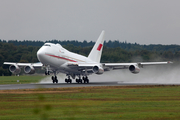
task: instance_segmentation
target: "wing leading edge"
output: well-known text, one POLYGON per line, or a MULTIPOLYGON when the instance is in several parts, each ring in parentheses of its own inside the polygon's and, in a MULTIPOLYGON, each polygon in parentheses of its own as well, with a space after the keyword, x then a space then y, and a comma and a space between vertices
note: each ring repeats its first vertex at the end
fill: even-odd
POLYGON ((30 66, 30 65, 34 67, 42 67, 44 65, 40 62, 36 63, 20 63, 8 62, 4 62, 4 64, 9 65, 16 65, 22 67, 26 66, 30 66))

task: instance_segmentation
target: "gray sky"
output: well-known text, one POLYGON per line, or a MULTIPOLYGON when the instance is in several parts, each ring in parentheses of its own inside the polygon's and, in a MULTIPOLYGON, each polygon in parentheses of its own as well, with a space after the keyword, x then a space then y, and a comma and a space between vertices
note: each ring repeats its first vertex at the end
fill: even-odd
POLYGON ((3 40, 42 40, 42 41, 55 39, 60 40, 77 40, 81 41, 85 40, 90 41, 96 41, 98 37, 102 30, 106 31, 105 40, 113 40, 126 41, 131 43, 148 44, 180 44, 180 0, 0 0, 0 39, 3 40))

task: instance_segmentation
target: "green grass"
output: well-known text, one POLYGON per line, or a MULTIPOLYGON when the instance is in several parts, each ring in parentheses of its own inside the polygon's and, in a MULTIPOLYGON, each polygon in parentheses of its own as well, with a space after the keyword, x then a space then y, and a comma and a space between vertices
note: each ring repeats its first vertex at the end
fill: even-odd
POLYGON ((0 84, 22 84, 33 83, 37 83, 38 82, 46 76, 34 75, 28 75, 30 76, 26 75, 28 76, 1 76, 0 79, 0 84), (19 82, 16 81, 19 80, 19 82))
POLYGON ((8 90, 4 91, 0 91, 0 119, 9 120, 9 119, 16 120, 35 120, 39 119, 62 120, 73 120, 80 119, 93 120, 97 119, 112 120, 126 119, 143 120, 149 120, 153 119, 160 120, 171 119, 180 120, 180 86, 117 86, 115 87, 95 87, 73 88, 59 88, 43 89, 45 88, 30 90, 13 90, 15 91, 8 90))

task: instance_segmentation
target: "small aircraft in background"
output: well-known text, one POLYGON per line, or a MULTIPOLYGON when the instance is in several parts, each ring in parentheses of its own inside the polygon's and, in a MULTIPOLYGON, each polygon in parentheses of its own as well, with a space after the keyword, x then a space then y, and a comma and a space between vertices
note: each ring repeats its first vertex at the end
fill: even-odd
POLYGON ((4 62, 4 64, 9 65, 10 65, 9 70, 14 74, 18 74, 21 72, 21 68, 24 68, 24 72, 28 74, 34 74, 35 72, 35 68, 45 68, 45 74, 49 76, 50 72, 54 74, 52 77, 52 82, 54 83, 58 83, 57 74, 59 73, 63 73, 67 75, 67 77, 64 82, 71 83, 72 83, 72 79, 76 79, 75 81, 78 83, 89 83, 88 75, 90 75, 94 73, 99 75, 104 73, 104 71, 108 71, 116 69, 129 69, 131 73, 139 73, 141 68, 144 66, 151 65, 156 65, 173 63, 169 61, 167 62, 148 62, 128 63, 100 63, 101 56, 103 48, 104 39, 105 31, 102 31, 100 35, 92 49, 88 57, 83 56, 69 51, 62 47, 60 44, 46 43, 37 51, 37 57, 40 62, 38 63, 22 63, 4 62))

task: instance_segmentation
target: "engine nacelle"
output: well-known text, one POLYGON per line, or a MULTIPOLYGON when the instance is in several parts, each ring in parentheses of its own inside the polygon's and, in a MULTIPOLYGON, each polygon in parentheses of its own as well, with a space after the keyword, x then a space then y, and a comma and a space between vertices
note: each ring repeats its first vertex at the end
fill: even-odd
POLYGON ((103 74, 104 73, 104 69, 102 67, 98 66, 94 66, 93 68, 93 72, 96 74, 103 74))
POLYGON ((15 63, 15 65, 11 65, 9 68, 10 72, 12 72, 14 74, 18 74, 22 71, 21 70, 15 63))
POLYGON ((35 70, 33 66, 25 66, 24 68, 24 72, 27 74, 34 74, 35 72, 35 70))
POLYGON ((140 72, 140 68, 136 65, 131 65, 130 64, 129 69, 132 73, 136 74, 140 72))

